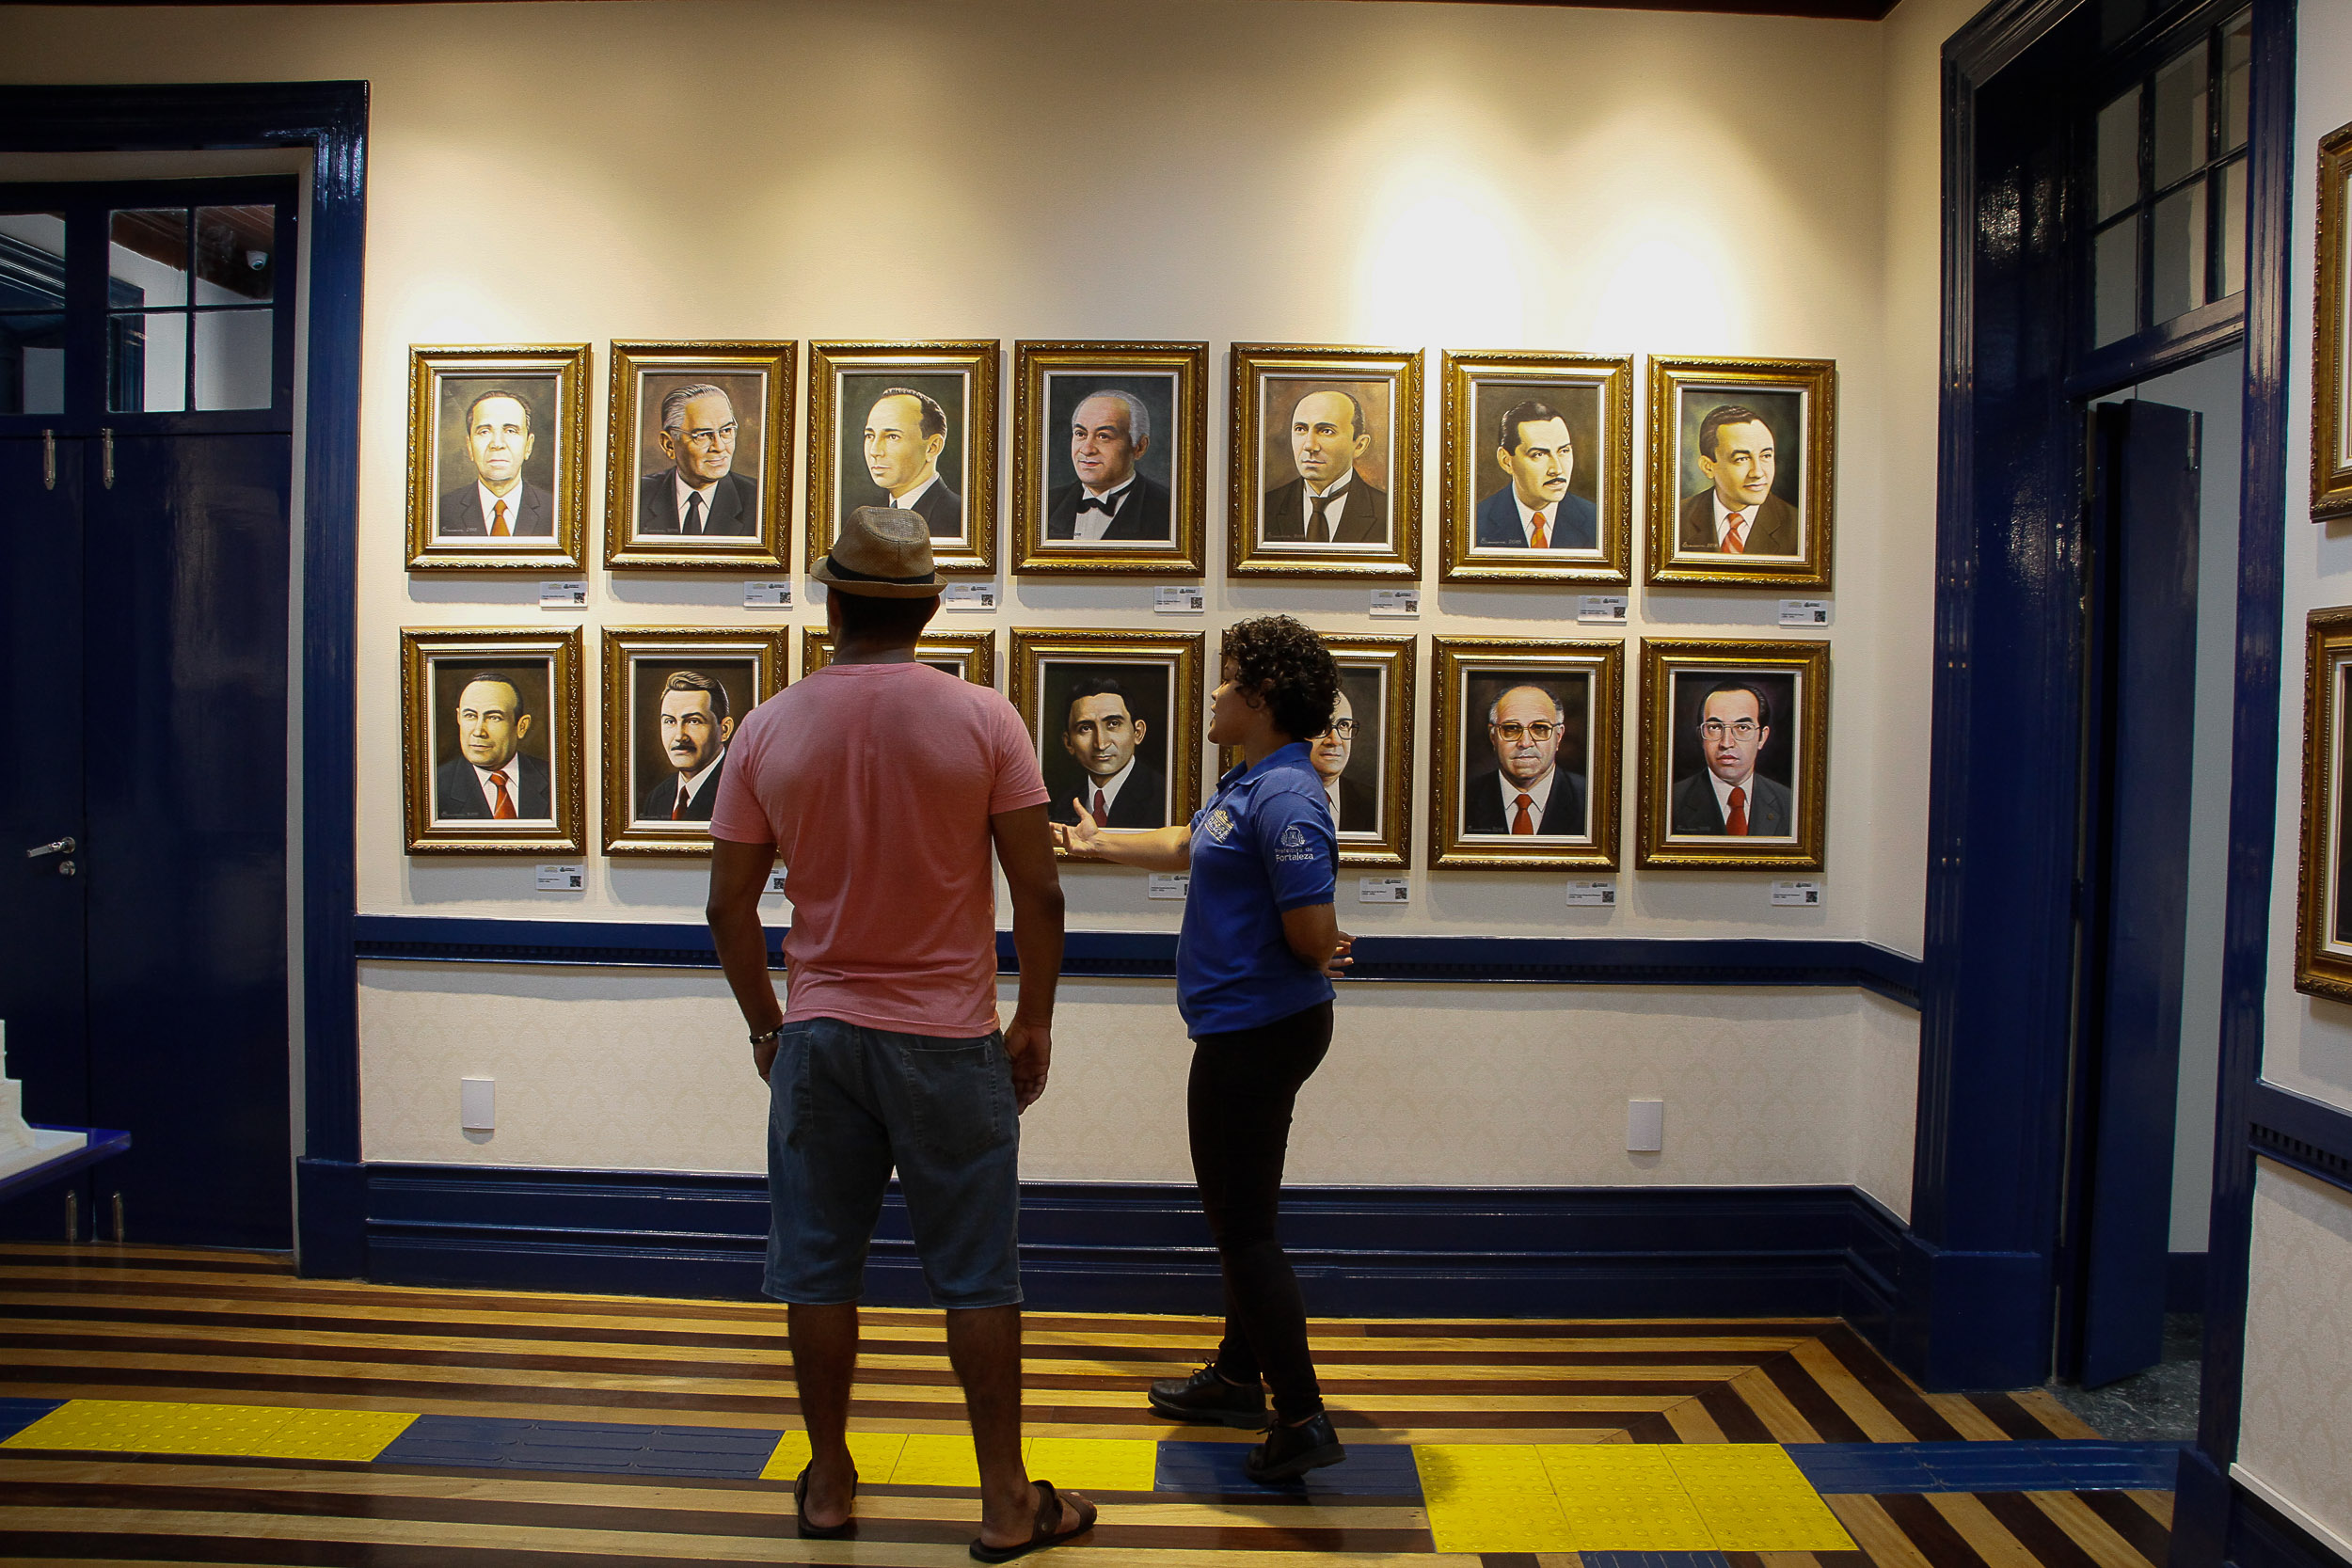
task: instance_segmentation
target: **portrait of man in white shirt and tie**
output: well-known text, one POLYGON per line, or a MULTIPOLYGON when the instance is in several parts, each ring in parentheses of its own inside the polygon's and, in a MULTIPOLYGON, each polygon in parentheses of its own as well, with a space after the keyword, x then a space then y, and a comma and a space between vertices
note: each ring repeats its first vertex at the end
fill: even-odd
MULTIPOLYGON (((523 672, 490 669, 464 673, 448 709, 452 755, 436 769, 435 817, 442 821, 547 822, 553 820, 551 771, 546 757, 524 752, 524 742, 533 732, 536 719, 523 691, 523 672)), ((542 667, 532 683, 545 690, 548 673, 542 667)), ((435 683, 446 691, 451 678, 443 676, 435 683)))
MULTIPOLYGON (((465 406, 460 429, 463 455, 462 467, 444 462, 444 474, 453 467, 466 474, 465 481, 440 493, 436 528, 439 537, 500 541, 553 537, 555 510, 550 491, 527 478, 528 471, 554 472, 551 460, 541 470, 532 461, 539 446, 532 408, 517 385, 496 385, 474 392, 465 406)), ((441 384, 444 398, 459 397, 479 384, 446 377, 441 384)), ((548 405, 553 406, 554 378, 547 378, 548 405)))
POLYGON ((1686 672, 1677 675, 1676 703, 1677 724, 1687 724, 1695 733, 1701 768, 1676 781, 1672 792, 1669 828, 1677 836, 1786 838, 1795 833, 1792 790, 1760 771, 1757 764, 1772 737, 1775 705, 1764 683, 1741 676, 1686 672))
POLYGON ((1774 491, 1781 455, 1775 431, 1764 413, 1740 403, 1717 403, 1703 415, 1696 435, 1696 466, 1708 486, 1685 498, 1679 506, 1677 540, 1678 553, 1794 559, 1801 549, 1798 508, 1774 491))
MULTIPOLYGON (((1463 834, 1577 839, 1589 833, 1582 752, 1562 755, 1571 729, 1565 691, 1582 708, 1590 694, 1582 678, 1553 677, 1540 684, 1532 681, 1510 685, 1487 704, 1483 713, 1465 714, 1471 723, 1481 720, 1496 766, 1471 774, 1463 784, 1461 819, 1463 834)), ((1475 749, 1465 745, 1463 756, 1472 758, 1475 749)))
POLYGON ((659 425, 652 436, 670 466, 639 482, 636 532, 641 537, 749 537, 760 531, 759 488, 754 478, 735 470, 742 429, 735 400, 727 388, 711 381, 691 381, 671 388, 659 401, 659 425))
POLYGON ((736 722, 727 688, 708 672, 675 669, 662 680, 652 725, 652 743, 659 751, 651 767, 640 770, 638 816, 641 821, 708 822, 736 722))

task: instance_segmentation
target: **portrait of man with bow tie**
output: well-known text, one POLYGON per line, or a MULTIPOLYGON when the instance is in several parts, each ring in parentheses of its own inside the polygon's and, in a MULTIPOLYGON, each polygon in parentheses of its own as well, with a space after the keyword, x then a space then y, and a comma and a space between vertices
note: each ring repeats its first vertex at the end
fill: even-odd
POLYGON ((1167 550, 1174 546, 1168 452, 1175 376, 1172 372, 1152 377, 1122 377, 1134 386, 1092 386, 1091 378, 1064 374, 1048 375, 1048 402, 1068 409, 1058 425, 1067 441, 1067 463, 1048 461, 1047 473, 1069 478, 1046 496, 1045 547, 1104 546, 1167 550))
POLYGON ((549 540, 555 531, 555 506, 550 488, 555 471, 554 436, 542 434, 554 420, 556 376, 505 376, 489 381, 445 376, 439 384, 443 405, 444 450, 437 527, 439 538, 481 540, 494 546, 502 541, 549 540))

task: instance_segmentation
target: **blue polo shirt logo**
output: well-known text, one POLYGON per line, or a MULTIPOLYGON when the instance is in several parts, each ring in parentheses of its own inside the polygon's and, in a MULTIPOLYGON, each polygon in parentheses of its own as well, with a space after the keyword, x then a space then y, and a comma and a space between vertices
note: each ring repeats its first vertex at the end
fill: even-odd
POLYGON ((1220 843, 1227 841, 1234 830, 1234 821, 1224 808, 1220 807, 1213 811, 1203 825, 1204 832, 1211 837, 1220 843))
POLYGON ((1305 835, 1299 827, 1295 824, 1286 828, 1280 836, 1280 844, 1286 848, 1297 848, 1305 844, 1305 835))

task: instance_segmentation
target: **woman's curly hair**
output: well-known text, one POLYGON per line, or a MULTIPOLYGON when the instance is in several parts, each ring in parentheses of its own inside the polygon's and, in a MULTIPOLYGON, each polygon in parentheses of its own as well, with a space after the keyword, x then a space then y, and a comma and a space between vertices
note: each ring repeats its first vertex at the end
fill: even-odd
POLYGON ((1244 620, 1224 632, 1220 655, 1236 665, 1240 684, 1245 689, 1263 690, 1276 728, 1295 740, 1319 736, 1330 729, 1339 689, 1338 670, 1332 657, 1314 631, 1289 615, 1272 614, 1244 620))

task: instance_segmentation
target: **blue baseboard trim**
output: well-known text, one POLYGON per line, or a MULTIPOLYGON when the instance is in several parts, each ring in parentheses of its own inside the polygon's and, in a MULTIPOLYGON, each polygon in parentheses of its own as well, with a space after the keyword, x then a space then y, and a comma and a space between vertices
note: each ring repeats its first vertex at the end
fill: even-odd
POLYGON ((1888 1343, 1895 1361, 1931 1391, 2013 1388, 2042 1385, 2050 1373, 2048 1317, 2051 1295, 2051 1258, 2045 1253, 1959 1250, 1940 1247, 1905 1229, 1897 1268, 1898 1307, 1888 1343))
MULTIPOLYGON (((1916 1008, 1920 961, 1864 941, 1793 939, 1516 938, 1457 936, 1365 937, 1358 941, 1353 982, 1856 987, 1916 1008)), ((378 914, 355 918, 355 955, 358 959, 612 967, 716 968, 708 931, 699 924, 536 920, 378 914)), ((1168 932, 1072 931, 1067 940, 1063 973, 1073 977, 1173 978, 1176 939, 1168 932)), ((1014 959, 1009 932, 999 934, 1000 970, 1011 974, 1014 959)), ((783 930, 770 930, 771 958, 780 964, 783 930)))
MULTIPOLYGON (((1894 1268, 1906 1234, 1899 1219, 1850 1187, 1528 1190, 1294 1188, 1284 1194, 1284 1241, 1316 1313, 1334 1316, 1843 1317, 1881 1342, 1897 1316, 1894 1268)), ((365 1277, 392 1284, 757 1298, 769 1214, 763 1180, 754 1177, 372 1164, 359 1169, 365 1277)), ((1179 1185, 1043 1182, 1023 1187, 1023 1275, 1030 1305, 1038 1309, 1216 1313, 1220 1302, 1217 1263, 1192 1188, 1179 1185)), ((903 1207, 893 1192, 869 1257, 866 1298, 878 1306, 927 1304, 903 1207)))
POLYGON ((304 1157, 295 1161, 297 1269, 306 1277, 357 1277, 365 1272, 365 1167, 357 1163, 304 1157))
POLYGON ((2169 1568, 2344 1568, 2344 1560, 2310 1533, 2231 1479, 2200 1447, 2184 1451, 2179 1468, 2169 1568))

